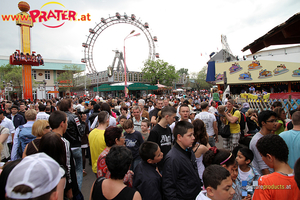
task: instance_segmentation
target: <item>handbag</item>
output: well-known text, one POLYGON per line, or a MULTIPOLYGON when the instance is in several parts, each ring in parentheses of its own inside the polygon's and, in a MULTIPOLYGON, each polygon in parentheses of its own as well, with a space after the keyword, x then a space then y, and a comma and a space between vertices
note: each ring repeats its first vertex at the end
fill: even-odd
POLYGON ((220 134, 222 138, 229 138, 231 134, 230 129, 229 122, 228 124, 224 126, 220 131, 219 129, 219 136, 220 134))

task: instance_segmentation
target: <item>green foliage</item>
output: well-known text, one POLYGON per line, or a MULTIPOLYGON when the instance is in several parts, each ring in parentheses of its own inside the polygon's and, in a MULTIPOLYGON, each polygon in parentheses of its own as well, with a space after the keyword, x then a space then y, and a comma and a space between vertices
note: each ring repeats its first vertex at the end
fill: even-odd
POLYGON ((206 89, 210 89, 212 86, 212 84, 206 82, 207 66, 203 67, 198 73, 195 73, 195 72, 191 74, 191 78, 194 79, 194 84, 193 82, 192 87, 198 90, 206 89))
POLYGON ((16 66, 8 64, 6 65, 4 65, 0 66, 0 75, 2 83, 1 84, 1 88, 4 89, 3 81, 5 81, 5 83, 10 83, 11 80, 14 88, 14 92, 17 92, 18 95, 21 99, 22 95, 22 67, 20 66, 16 66))
POLYGON ((180 68, 177 72, 179 74, 184 74, 188 75, 188 69, 184 68, 180 68))
POLYGON ((142 68, 142 72, 144 73, 143 78, 149 81, 151 85, 152 84, 157 84, 158 81, 158 79, 160 84, 163 84, 168 86, 172 86, 172 82, 177 81, 179 77, 178 73, 176 73, 175 68, 174 66, 160 59, 159 59, 155 61, 151 60, 147 60, 144 64, 144 68, 142 68))
MULTIPOLYGON (((65 65, 64 67, 63 65, 63 70, 66 70, 58 75, 56 80, 59 84, 60 88, 58 89, 61 91, 65 91, 70 89, 70 87, 74 89, 72 90, 76 90, 84 88, 85 78, 85 76, 81 75, 81 71, 79 67, 76 65, 69 66, 65 65)), ((87 85, 90 84, 89 80, 88 82, 87 80, 87 85)))

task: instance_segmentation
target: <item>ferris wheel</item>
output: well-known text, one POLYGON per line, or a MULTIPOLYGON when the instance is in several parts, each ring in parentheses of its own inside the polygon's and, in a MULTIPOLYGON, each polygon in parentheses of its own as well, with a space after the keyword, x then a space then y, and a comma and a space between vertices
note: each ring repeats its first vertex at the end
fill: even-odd
POLYGON ((86 64, 87 67, 90 73, 95 73, 97 72, 93 59, 93 49, 96 41, 100 34, 106 29, 111 26, 118 24, 129 24, 135 26, 141 30, 144 34, 146 37, 148 41, 149 50, 148 59, 153 60, 156 58, 159 58, 159 54, 155 52, 155 42, 157 42, 157 38, 155 35, 153 38, 149 30, 149 25, 147 22, 143 23, 139 20, 135 18, 137 17, 133 14, 129 18, 127 14, 121 15, 117 12, 115 16, 111 16, 105 19, 106 18, 101 18, 101 21, 92 29, 91 27, 89 30, 89 34, 85 43, 81 43, 84 48, 84 58, 81 59, 81 62, 86 64))

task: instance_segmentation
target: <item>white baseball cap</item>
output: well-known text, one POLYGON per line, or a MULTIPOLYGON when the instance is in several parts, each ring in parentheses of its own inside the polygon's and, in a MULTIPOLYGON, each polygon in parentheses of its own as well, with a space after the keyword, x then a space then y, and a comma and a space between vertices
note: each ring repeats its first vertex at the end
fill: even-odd
POLYGON ((48 193, 56 187, 63 176, 64 176, 65 172, 59 165, 56 161, 44 153, 39 153, 31 155, 24 158, 11 172, 8 177, 6 188, 6 193, 9 198, 18 199, 26 199, 35 198, 43 195, 48 193), (32 191, 25 194, 17 193, 13 191, 15 187, 20 185, 25 185, 31 187, 32 191))

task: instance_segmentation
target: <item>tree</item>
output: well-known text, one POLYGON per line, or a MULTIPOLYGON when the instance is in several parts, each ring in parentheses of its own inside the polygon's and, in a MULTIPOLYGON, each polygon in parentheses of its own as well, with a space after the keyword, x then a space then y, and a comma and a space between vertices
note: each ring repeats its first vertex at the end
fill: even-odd
POLYGON ((194 79, 194 83, 192 84, 193 86, 191 87, 198 89, 196 90, 209 89, 212 87, 212 84, 206 82, 207 66, 205 66, 197 73, 195 73, 195 72, 191 74, 191 79, 194 79))
MULTIPOLYGON (((22 95, 22 67, 20 66, 16 66, 8 64, 7 65, 3 65, 0 67, 0 71, 1 81, 5 81, 5 83, 11 83, 10 82, 12 83, 14 92, 16 92, 19 98, 20 97, 21 99, 22 95)), ((5 86, 3 85, 0 87, 2 88, 6 87, 6 84, 5 85, 5 86)))
POLYGON ((143 75, 144 73, 143 78, 147 80, 152 84, 156 84, 158 81, 158 79, 160 83, 168 86, 172 86, 172 82, 177 81, 177 80, 179 77, 178 73, 176 73, 175 68, 174 66, 160 59, 159 59, 155 61, 151 60, 147 60, 144 64, 144 68, 142 69, 143 75))
POLYGON ((179 74, 183 74, 188 75, 188 69, 184 68, 180 68, 177 72, 179 74))
MULTIPOLYGON (((59 74, 58 75, 56 80, 59 84, 60 87, 59 90, 64 91, 68 90, 71 86, 73 89, 74 90, 76 90, 84 88, 85 82, 85 76, 81 75, 81 71, 79 67, 76 65, 68 66, 67 65, 63 66, 63 68, 65 71, 59 74)), ((88 81, 87 81, 88 83, 90 82, 88 81)))

